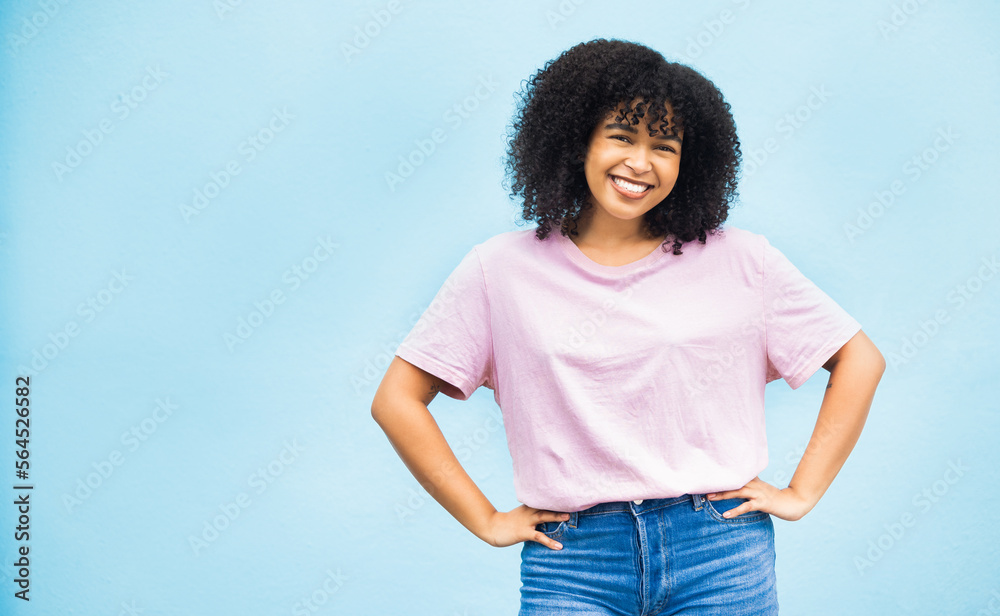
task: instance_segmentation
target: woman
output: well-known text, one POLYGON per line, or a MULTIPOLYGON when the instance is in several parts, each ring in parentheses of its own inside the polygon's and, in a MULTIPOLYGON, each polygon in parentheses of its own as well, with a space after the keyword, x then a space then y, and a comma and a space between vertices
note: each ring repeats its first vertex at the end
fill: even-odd
POLYGON ((772 515, 796 521, 813 508, 836 476, 859 437, 886 362, 856 321, 760 235, 724 224, 736 192, 740 150, 729 106, 713 84, 693 70, 635 43, 598 39, 567 50, 528 80, 507 154, 512 194, 523 199, 523 216, 537 227, 495 235, 466 254, 400 347, 375 396, 371 412, 403 460, 427 491, 474 535, 499 548, 521 542, 521 614, 777 614, 772 515), (426 407, 439 391, 464 401, 482 384, 493 390, 504 420, 520 507, 498 512, 463 470, 426 407), (789 485, 781 490, 756 477, 767 465, 763 385, 781 377, 795 390, 821 366, 831 372, 814 433, 789 485))

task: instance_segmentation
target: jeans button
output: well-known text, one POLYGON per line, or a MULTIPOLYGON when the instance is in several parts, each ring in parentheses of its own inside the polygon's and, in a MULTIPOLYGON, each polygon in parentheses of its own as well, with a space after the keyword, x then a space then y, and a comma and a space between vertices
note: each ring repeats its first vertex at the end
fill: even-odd
POLYGON ((636 500, 632 501, 637 505, 641 504, 644 501, 641 499, 636 500))

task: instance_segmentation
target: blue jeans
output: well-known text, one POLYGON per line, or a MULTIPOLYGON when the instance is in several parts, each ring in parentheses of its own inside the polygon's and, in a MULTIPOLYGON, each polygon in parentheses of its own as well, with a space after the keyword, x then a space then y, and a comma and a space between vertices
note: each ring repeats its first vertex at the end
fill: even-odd
POLYGON ((769 512, 752 511, 727 520, 720 514, 746 501, 739 498, 709 501, 703 495, 688 495, 672 498, 602 503, 578 512, 571 512, 568 520, 542 523, 535 527, 564 546, 558 551, 534 541, 524 541, 521 553, 521 606, 518 616, 664 616, 679 614, 686 616, 761 616, 778 614, 775 573, 774 528, 769 512))

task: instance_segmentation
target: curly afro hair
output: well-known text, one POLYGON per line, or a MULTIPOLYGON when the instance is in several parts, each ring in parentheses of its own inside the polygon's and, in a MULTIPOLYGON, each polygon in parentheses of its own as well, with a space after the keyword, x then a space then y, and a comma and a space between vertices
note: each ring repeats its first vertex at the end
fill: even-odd
POLYGON ((503 182, 513 197, 523 199, 523 220, 537 222, 536 238, 543 241, 556 224, 563 235, 575 234, 580 215, 592 207, 583 162, 594 126, 614 110, 623 109, 616 120, 638 124, 645 115, 650 128, 669 134, 683 130, 683 146, 677 182, 668 196, 644 215, 644 228, 651 237, 673 236, 673 254, 680 255, 682 243, 698 239, 702 244, 727 218, 731 203, 737 198, 737 177, 742 155, 730 106, 713 83, 689 66, 667 61, 660 53, 637 43, 619 40, 595 39, 570 48, 526 80, 511 129, 505 163, 506 174, 513 182, 503 182), (665 117, 669 106, 673 117, 665 117))

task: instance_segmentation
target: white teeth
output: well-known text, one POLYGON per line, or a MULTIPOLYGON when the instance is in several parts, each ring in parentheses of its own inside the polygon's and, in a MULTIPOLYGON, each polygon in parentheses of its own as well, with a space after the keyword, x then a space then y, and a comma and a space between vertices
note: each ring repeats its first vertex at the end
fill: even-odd
POLYGON ((630 192, 637 193, 641 193, 646 191, 649 187, 644 185, 638 185, 613 176, 612 178, 615 183, 630 192))

